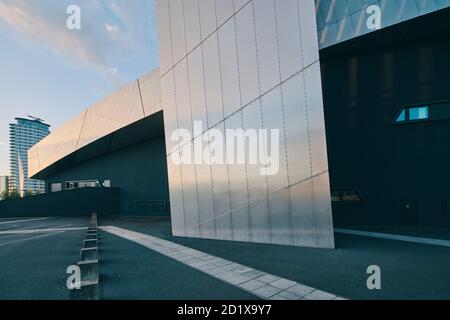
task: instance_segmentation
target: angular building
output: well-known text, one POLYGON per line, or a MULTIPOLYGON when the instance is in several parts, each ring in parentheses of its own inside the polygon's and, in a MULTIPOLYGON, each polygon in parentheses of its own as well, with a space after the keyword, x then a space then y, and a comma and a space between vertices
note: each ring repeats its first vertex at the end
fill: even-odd
POLYGON ((15 190, 22 194, 26 192, 40 193, 45 192, 45 185, 43 181, 29 179, 28 172, 28 150, 37 143, 47 136, 50 132, 49 130, 50 126, 39 119, 33 119, 16 118, 16 123, 12 123, 9 128, 10 140, 10 189, 15 190))
POLYGON ((29 151, 30 175, 45 180, 48 193, 88 187, 120 187, 120 215, 171 215, 174 236, 330 248, 334 247, 333 227, 376 228, 450 228, 450 200, 447 138, 450 134, 450 99, 448 85, 450 44, 445 40, 449 35, 450 1, 360 0, 156 0, 161 67, 136 81, 71 120, 29 151), (276 163, 275 171, 263 169, 276 163))

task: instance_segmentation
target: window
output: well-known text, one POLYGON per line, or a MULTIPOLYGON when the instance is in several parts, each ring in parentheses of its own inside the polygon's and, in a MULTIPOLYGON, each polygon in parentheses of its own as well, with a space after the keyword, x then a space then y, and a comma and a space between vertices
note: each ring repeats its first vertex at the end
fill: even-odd
POLYGON ((363 202, 361 197, 357 190, 351 189, 340 189, 338 190, 332 190, 331 195, 331 199, 333 203, 342 204, 359 204, 363 202))
POLYGON ((403 108, 396 120, 395 122, 398 123, 402 123, 414 121, 428 120, 429 118, 429 107, 427 106, 423 106, 421 107, 420 107, 403 108))
POLYGON ((94 188, 99 187, 99 185, 98 181, 91 180, 93 181, 76 181, 66 182, 66 190, 70 190, 84 188, 94 188))
POLYGON ((421 120, 425 120, 429 118, 429 107, 418 107, 416 108, 411 108, 409 111, 409 119, 410 121, 421 120))
POLYGON ((400 124, 427 121, 450 120, 450 100, 445 102, 435 102, 417 106, 407 106, 402 108, 399 113, 396 117, 394 123, 400 124))
POLYGON ((51 183, 50 186, 50 191, 51 193, 60 192, 62 191, 62 183, 51 183))

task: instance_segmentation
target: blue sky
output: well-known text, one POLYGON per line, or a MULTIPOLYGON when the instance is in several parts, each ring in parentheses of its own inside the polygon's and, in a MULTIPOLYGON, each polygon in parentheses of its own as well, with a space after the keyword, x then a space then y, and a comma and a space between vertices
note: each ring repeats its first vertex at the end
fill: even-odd
POLYGON ((0 175, 9 175, 8 142, 8 125, 16 117, 23 117, 29 114, 42 118, 54 128, 60 126, 72 117, 125 84, 145 73, 159 66, 156 32, 156 22, 153 0, 0 0, 0 175), (81 30, 70 30, 66 28, 66 21, 69 16, 66 12, 68 5, 78 5, 81 9, 81 30))

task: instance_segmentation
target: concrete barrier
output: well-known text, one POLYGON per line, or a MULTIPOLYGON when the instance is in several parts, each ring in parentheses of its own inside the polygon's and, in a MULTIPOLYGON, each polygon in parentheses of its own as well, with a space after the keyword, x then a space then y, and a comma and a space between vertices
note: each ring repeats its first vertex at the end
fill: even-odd
POLYGON ((69 294, 70 296, 70 300, 99 300, 100 298, 99 287, 99 282, 97 281, 94 281, 90 282, 85 282, 81 284, 81 288, 79 289, 71 289, 69 294))
POLYGON ((95 248, 97 247, 98 249, 98 242, 95 238, 95 240, 84 240, 83 243, 83 248, 95 248))
POLYGON ((97 240, 98 237, 97 234, 91 234, 93 235, 87 234, 89 235, 86 235, 85 239, 88 240, 97 240))
POLYGON ((98 252, 98 248, 87 248, 85 249, 81 249, 80 254, 80 261, 87 261, 98 260, 99 257, 98 252))
POLYGON ((98 260, 90 260, 88 261, 82 261, 78 262, 78 266, 80 267, 81 275, 81 282, 98 282, 99 278, 99 275, 98 260))

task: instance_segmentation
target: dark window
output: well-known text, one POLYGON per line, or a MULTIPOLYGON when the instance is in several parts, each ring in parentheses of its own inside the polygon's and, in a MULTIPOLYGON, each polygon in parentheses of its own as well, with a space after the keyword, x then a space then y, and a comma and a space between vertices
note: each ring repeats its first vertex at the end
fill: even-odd
POLYGON ((332 190, 331 194, 331 198, 333 203, 344 204, 356 204, 361 203, 363 202, 361 197, 357 190, 353 189, 341 189, 337 190, 332 190))
POLYGON ((446 120, 450 119, 450 102, 440 102, 436 103, 432 103, 420 105, 412 106, 404 106, 396 116, 394 123, 400 124, 407 123, 412 123, 416 122, 429 121, 446 120))

